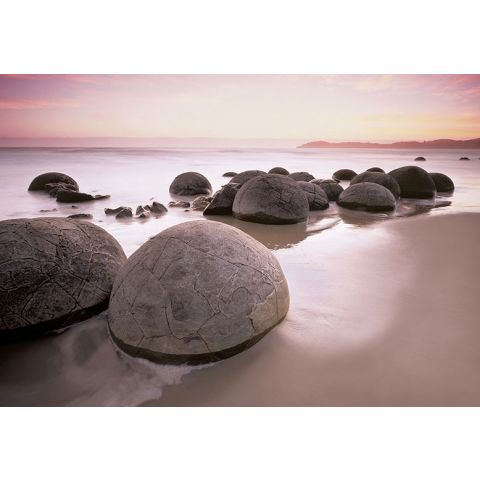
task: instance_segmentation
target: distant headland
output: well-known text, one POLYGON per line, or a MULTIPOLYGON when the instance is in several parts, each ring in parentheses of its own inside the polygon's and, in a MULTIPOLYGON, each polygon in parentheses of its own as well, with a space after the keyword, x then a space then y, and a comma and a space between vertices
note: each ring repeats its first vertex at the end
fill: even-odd
POLYGON ((480 138, 465 140, 440 139, 429 141, 425 141, 421 142, 417 141, 406 141, 384 144, 380 143, 360 142, 338 142, 316 141, 309 142, 299 146, 298 148, 374 148, 397 149, 424 149, 428 148, 451 149, 480 149, 480 138))

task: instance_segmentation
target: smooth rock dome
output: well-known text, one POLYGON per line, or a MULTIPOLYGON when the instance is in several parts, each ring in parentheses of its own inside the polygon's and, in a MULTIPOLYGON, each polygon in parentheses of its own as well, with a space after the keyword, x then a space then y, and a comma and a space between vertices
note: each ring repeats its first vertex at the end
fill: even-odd
POLYGON ((329 200, 325 192, 322 187, 318 185, 311 182, 300 181, 297 182, 300 187, 304 192, 307 198, 309 205, 309 210, 323 210, 329 207, 329 200))
POLYGON ((266 172, 258 170, 250 170, 239 173, 232 178, 231 179, 229 183, 236 183, 240 185, 242 185, 251 179, 257 176, 262 175, 266 175, 266 172))
POLYGON ((45 190, 45 186, 48 184, 53 184, 62 183, 72 185, 74 189, 78 191, 79 187, 76 181, 71 177, 63 173, 57 172, 48 172, 38 176, 33 179, 28 188, 28 190, 32 191, 45 190))
POLYGON ((357 174, 356 172, 350 169, 340 169, 333 173, 332 178, 335 180, 345 181, 349 181, 354 178, 357 174))
POLYGON ((365 171, 376 172, 385 173, 385 172, 382 168, 378 167, 372 167, 368 169, 365 171))
POLYGON ((422 156, 418 156, 420 157, 417 157, 413 160, 416 161, 426 161, 426 158, 422 156))
POLYGON ((294 180, 299 181, 305 181, 307 182, 314 179, 314 176, 307 172, 293 172, 288 175, 288 177, 294 180))
POLYGON ((0 339, 14 339, 27 337, 33 334, 59 329, 84 319, 106 308, 114 279, 120 268, 126 260, 125 254, 116 240, 103 229, 87 221, 73 219, 46 218, 5 220, 0 222, 0 339))
POLYGON ((395 199, 392 193, 385 187, 376 183, 362 182, 350 186, 341 193, 336 203, 344 208, 364 210, 374 212, 387 211, 391 211, 395 209, 395 199))
POLYGON ((395 198, 399 198, 400 194, 400 187, 395 179, 386 173, 366 171, 356 176, 351 180, 350 185, 351 185, 363 182, 367 182, 376 183, 385 187, 391 191, 395 198))
POLYGON ((442 173, 433 172, 435 173, 430 173, 430 176, 434 182, 437 192, 445 193, 453 191, 455 187, 453 182, 450 177, 442 173))
POLYGON ((168 228, 145 243, 131 256, 115 280, 109 307, 109 327, 113 339, 121 349, 132 355, 164 363, 200 363, 214 361, 231 356, 253 345, 284 318, 289 308, 289 294, 287 282, 275 257, 266 247, 240 230, 219 222, 199 220, 185 223, 168 228))
POLYGON ((306 195, 298 185, 296 181, 286 176, 273 174, 256 176, 243 185, 238 192, 235 197, 232 209, 234 216, 242 220, 259 223, 270 224, 292 224, 302 222, 308 217, 309 205, 306 195))
POLYGON ((428 173, 422 168, 415 166, 403 166, 388 173, 396 180, 400 187, 400 193, 401 197, 412 198, 417 198, 421 199, 426 198, 430 198, 435 195, 436 190, 434 181, 428 173))
POLYGON ((327 196, 329 201, 336 201, 338 197, 344 190, 342 186, 334 180, 328 179, 315 179, 310 182, 321 187, 325 192, 327 196))
POLYGON ((208 179, 198 172, 186 172, 176 176, 169 188, 169 192, 173 194, 189 196, 190 195, 210 194, 212 191, 212 187, 208 179))
POLYGON ((275 167, 271 169, 270 169, 268 173, 271 174, 289 175, 289 171, 286 169, 282 167, 275 167))

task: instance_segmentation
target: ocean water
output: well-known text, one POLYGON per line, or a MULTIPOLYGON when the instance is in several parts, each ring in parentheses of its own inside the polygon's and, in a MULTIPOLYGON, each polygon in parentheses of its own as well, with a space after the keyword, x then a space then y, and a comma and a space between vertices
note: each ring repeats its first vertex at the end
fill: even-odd
MULTIPOLYGON (((0 219, 49 216, 64 216, 76 213, 91 213, 93 222, 111 232, 129 256, 149 238, 164 229, 182 222, 204 218, 201 212, 172 208, 161 218, 119 220, 104 214, 104 208, 123 205, 135 208, 155 200, 167 205, 173 198, 167 190, 174 176, 185 171, 196 171, 206 175, 215 190, 230 180, 222 177, 222 172, 255 169, 267 171, 274 166, 282 166, 291 171, 308 171, 318 178, 330 178, 334 170, 348 167, 359 173, 376 165, 387 171, 405 165, 417 165, 432 172, 441 172, 451 176, 456 186, 453 195, 436 199, 452 201, 450 206, 430 209, 436 201, 401 201, 393 214, 373 214, 343 210, 332 203, 328 210, 312 213, 306 223, 286 226, 267 226, 238 221, 230 217, 217 217, 207 221, 223 221, 242 229, 274 251, 287 276, 292 294, 292 306, 286 319, 268 336, 247 352, 240 354, 243 367, 268 351, 269 336, 281 335, 282 341, 312 347, 312 318, 331 329, 343 324, 340 336, 354 339, 356 343, 366 341, 382 329, 385 316, 380 306, 369 326, 355 324, 345 329, 345 318, 353 316, 338 295, 338 291, 332 279, 341 278, 343 294, 350 291, 355 295, 355 282, 371 282, 373 288, 387 273, 383 271, 371 272, 361 280, 353 278, 350 285, 344 284, 361 251, 388 240, 381 225, 412 215, 448 215, 456 212, 480 212, 480 151, 427 150, 305 149, 138 149, 13 148, 0 150, 0 173, 2 180, 0 219), (34 177, 48 171, 61 171, 76 179, 82 192, 112 195, 110 199, 76 204, 76 210, 69 204, 60 204, 44 192, 27 192, 28 185, 34 177), (426 156, 427 162, 413 162, 417 155, 426 156), (304 277, 307 267, 311 273, 307 284, 304 277), (469 157, 471 161, 458 161, 461 156, 469 157)), ((0 405, 134 405, 160 399, 165 387, 171 388, 197 372, 214 372, 219 366, 211 365, 196 368, 155 365, 145 361, 129 358, 116 350, 108 337, 105 312, 62 333, 19 344, 0 346, 0 405)), ((385 299, 400 288, 404 279, 399 271, 397 277, 382 286, 385 299)), ((331 347, 341 350, 343 344, 340 340, 331 347)), ((232 359, 218 363, 228 366, 232 359)))

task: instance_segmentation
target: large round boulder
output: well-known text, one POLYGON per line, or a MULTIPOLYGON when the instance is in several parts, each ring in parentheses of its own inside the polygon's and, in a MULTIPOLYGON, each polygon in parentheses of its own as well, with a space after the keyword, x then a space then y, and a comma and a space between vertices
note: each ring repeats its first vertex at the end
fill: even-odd
POLYGON ((446 193, 451 192, 455 189, 454 183, 451 178, 444 174, 435 172, 429 174, 434 182, 437 192, 446 193))
POLYGON ((109 327, 113 339, 121 349, 132 355, 164 363, 199 363, 215 361, 235 354, 253 345, 285 317, 289 306, 289 294, 287 282, 275 257, 267 248, 239 229, 217 222, 200 220, 181 224, 165 230, 142 245, 129 259, 115 280, 109 307, 109 327))
POLYGON ((124 252, 116 240, 103 229, 89 222, 63 218, 39 218, 35 219, 19 219, 0 221, 0 339, 14 339, 63 328, 88 317, 106 308, 115 276, 126 259, 124 252))
POLYGON ((286 176, 273 174, 256 176, 243 185, 238 192, 235 197, 232 209, 234 216, 242 220, 259 223, 270 224, 292 224, 301 222, 307 219, 309 210, 309 204, 304 192, 298 185, 296 181, 286 176))
POLYGON ((314 179, 314 176, 307 172, 293 172, 288 175, 288 177, 294 180, 299 181, 305 181, 307 182, 314 179))
POLYGON ((434 181, 428 173, 428 172, 421 168, 416 166, 404 166, 391 171, 389 174, 391 176, 396 180, 400 187, 400 193, 401 197, 410 198, 417 198, 421 199, 426 198, 430 198, 435 195, 436 190, 434 181))
POLYGON ((212 191, 212 186, 206 177, 199 173, 195 172, 186 172, 176 176, 169 188, 169 192, 172 194, 189 196, 190 195, 210 194, 212 191))
POLYGON ((400 194, 400 187, 395 179, 386 173, 366 171, 356 176, 351 180, 350 185, 353 185, 358 183, 367 182, 376 183, 385 187, 391 191, 395 198, 399 198, 400 194))
POLYGON ((266 175, 266 172, 258 170, 250 170, 239 173, 232 178, 231 179, 229 183, 236 183, 240 185, 242 185, 251 179, 256 177, 257 176, 262 175, 266 175))
POLYGON ((350 186, 343 191, 337 199, 337 204, 345 208, 364 210, 373 212, 390 211, 395 210, 395 199, 392 193, 385 187, 376 183, 366 182, 362 182, 350 186))
POLYGON ((309 205, 309 210, 323 210, 329 208, 329 200, 325 192, 322 187, 318 185, 311 182, 301 181, 296 182, 304 192, 307 198, 309 205))
POLYGON ((45 188, 47 184, 64 184, 73 185, 74 189, 78 191, 79 187, 76 181, 71 177, 65 174, 58 172, 48 172, 38 176, 33 179, 28 188, 28 190, 32 191, 45 190, 50 190, 45 188))
POLYGON ((270 169, 268 173, 271 174, 289 175, 289 171, 286 169, 282 167, 275 167, 271 169, 270 169))
POLYGON ((327 196, 329 201, 336 201, 338 197, 344 190, 340 184, 334 180, 328 179, 315 179, 310 182, 319 186, 323 189, 327 196))
POLYGON ((340 169, 335 172, 332 176, 333 179, 339 181, 349 181, 353 179, 357 174, 356 172, 350 169, 340 169))

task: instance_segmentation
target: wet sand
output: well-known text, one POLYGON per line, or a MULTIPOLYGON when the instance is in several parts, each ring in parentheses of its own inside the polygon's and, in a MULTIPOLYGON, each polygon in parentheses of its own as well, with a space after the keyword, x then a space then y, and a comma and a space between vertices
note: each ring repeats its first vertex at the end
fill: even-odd
POLYGON ((382 222, 360 236, 351 231, 329 238, 337 229, 322 232, 324 244, 302 242, 303 251, 289 260, 288 249, 278 253, 290 286, 291 308, 285 320, 253 348, 234 357, 186 375, 180 384, 166 386, 158 400, 147 401, 143 405, 236 406, 387 406, 480 405, 480 298, 478 286, 480 271, 480 213, 429 215, 382 222))

